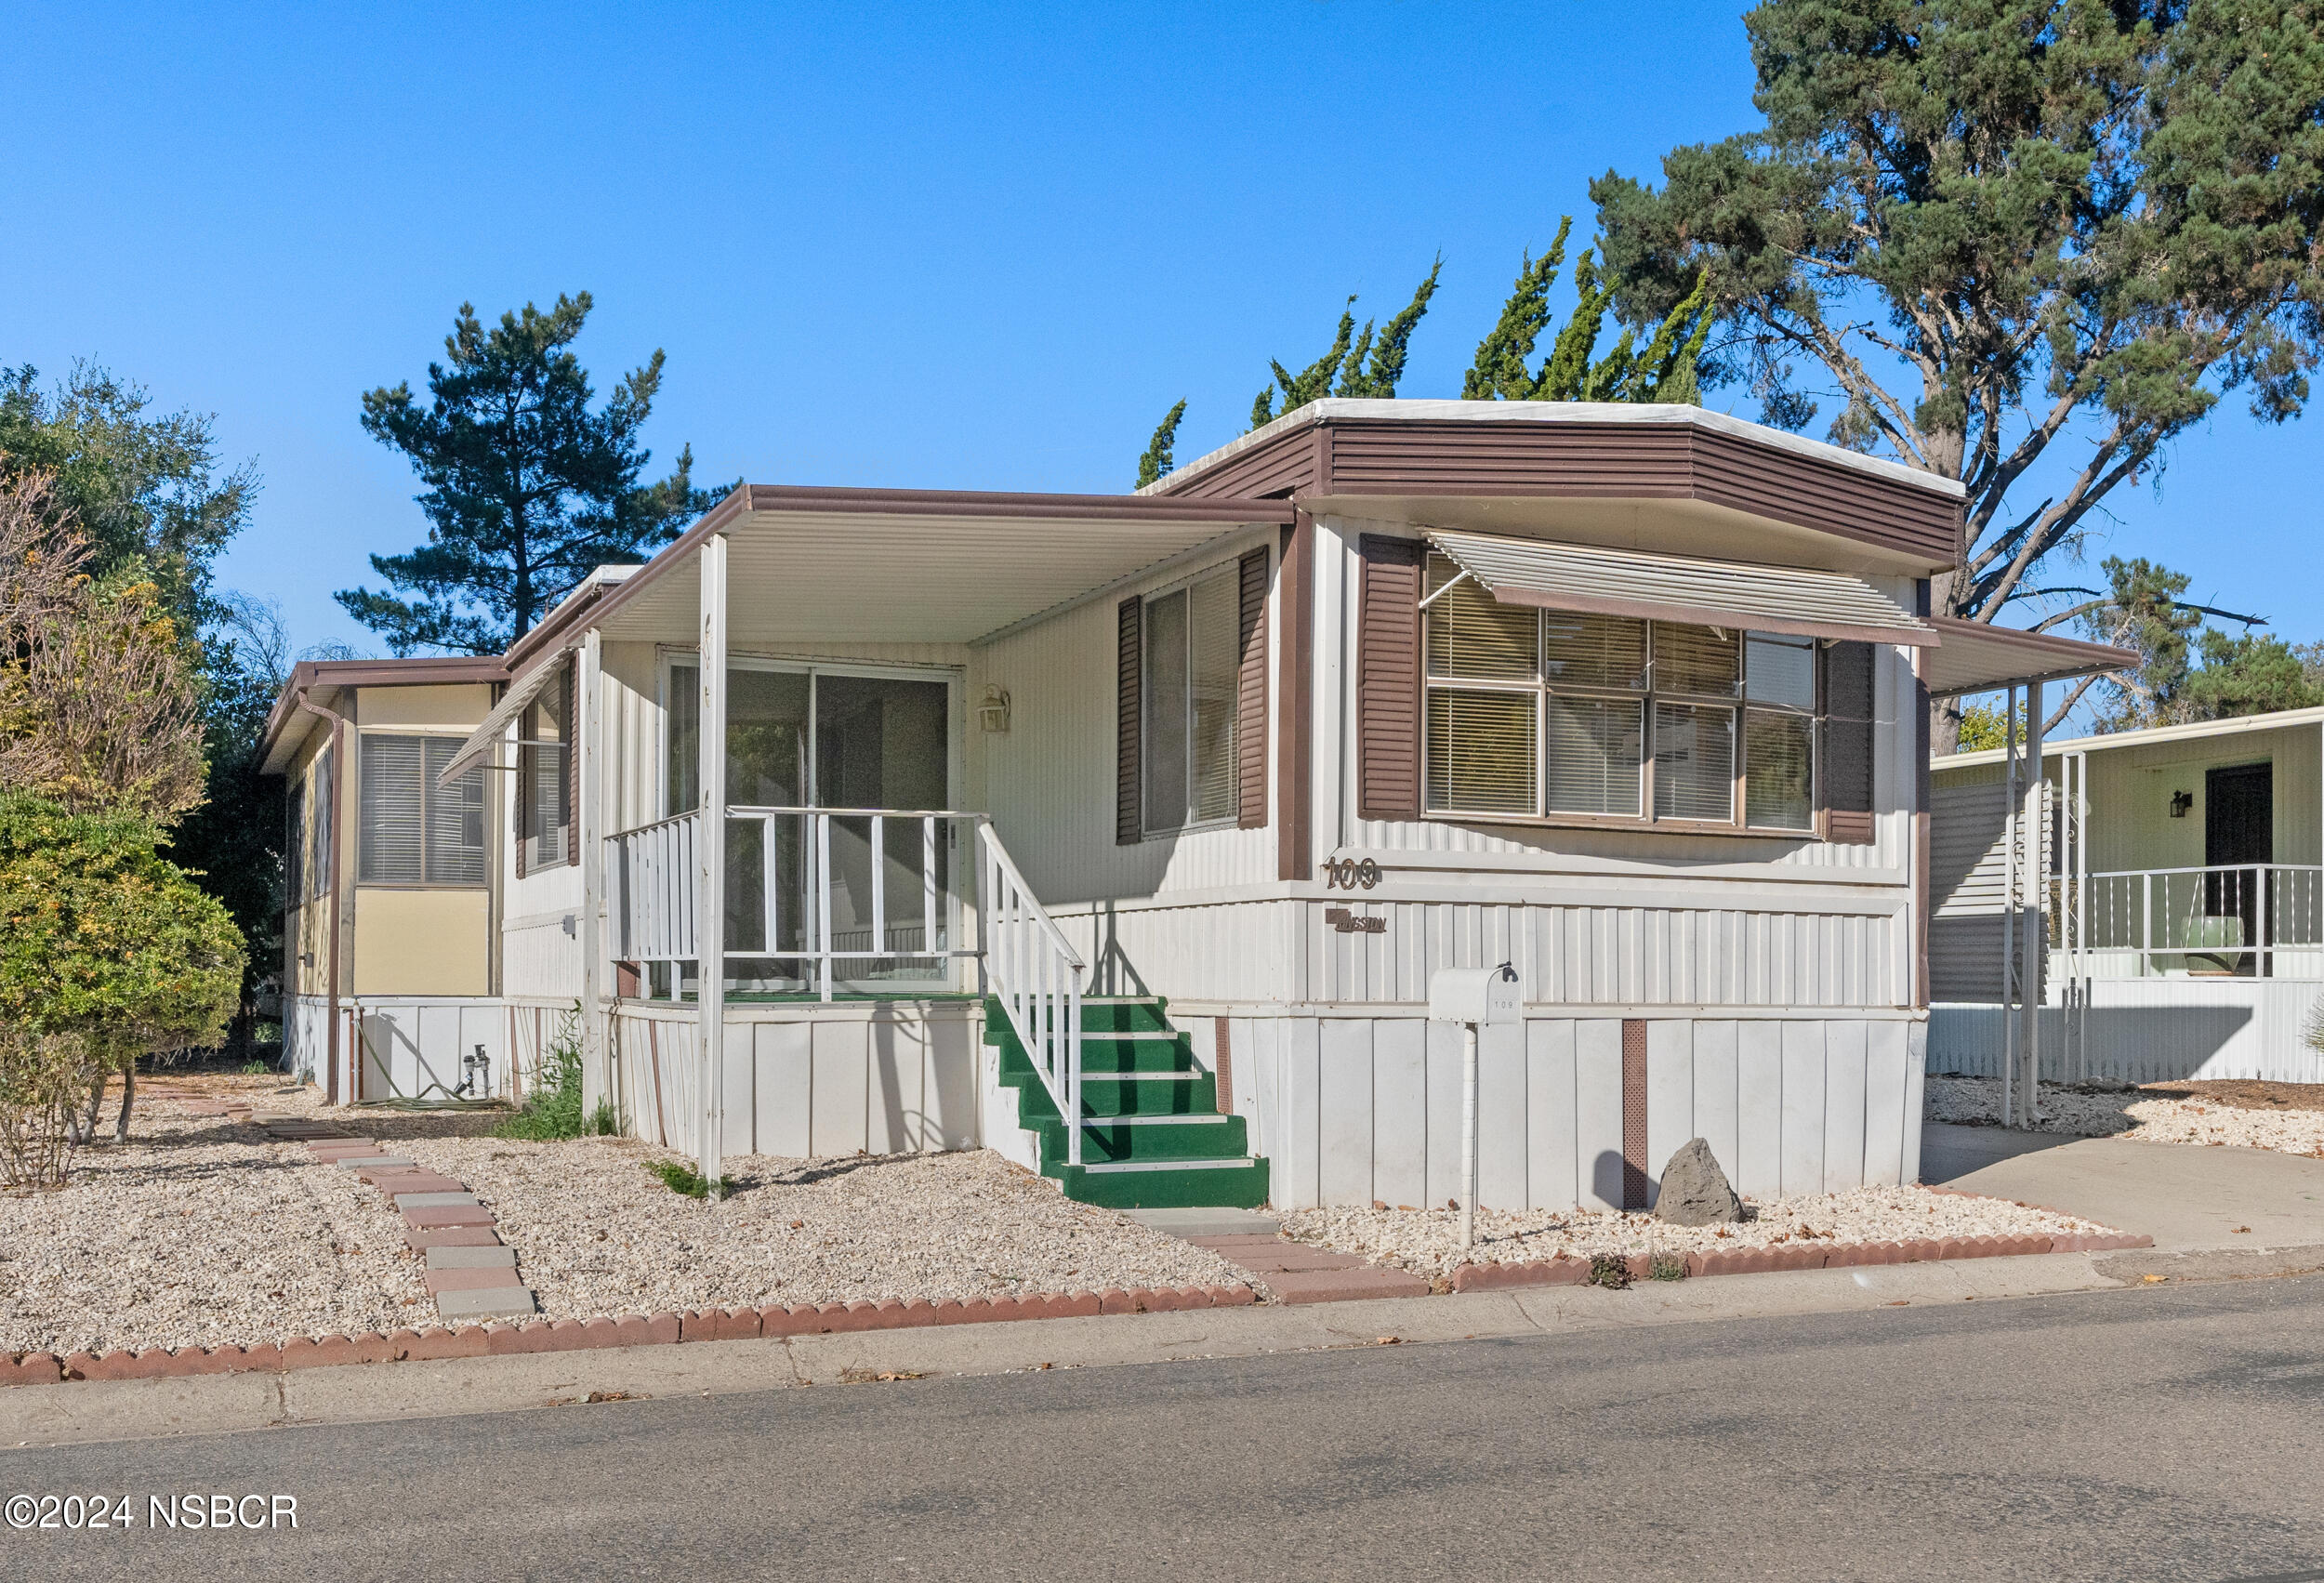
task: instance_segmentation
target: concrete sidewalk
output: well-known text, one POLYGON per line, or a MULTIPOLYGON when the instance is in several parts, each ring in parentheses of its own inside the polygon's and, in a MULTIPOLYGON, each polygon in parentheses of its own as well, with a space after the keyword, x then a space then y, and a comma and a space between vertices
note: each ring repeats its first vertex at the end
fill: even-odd
POLYGON ((975 1375, 1599 1330, 1731 1319, 1867 1311, 2124 1287, 2141 1283, 2140 1253, 2075 1253, 1746 1275, 1638 1285, 1624 1292, 1580 1286, 1532 1287, 1438 1297, 1077 1318, 240 1374, 17 1387, 0 1392, 0 1446, 57 1444, 558 1407, 580 1403, 853 1384, 938 1375, 975 1375))
POLYGON ((2041 1206, 2154 1237, 2158 1251, 2324 1248, 2324 1160, 2263 1150, 2145 1143, 1928 1122, 1923 1128, 1922 1181, 1934 1184, 2041 1206))

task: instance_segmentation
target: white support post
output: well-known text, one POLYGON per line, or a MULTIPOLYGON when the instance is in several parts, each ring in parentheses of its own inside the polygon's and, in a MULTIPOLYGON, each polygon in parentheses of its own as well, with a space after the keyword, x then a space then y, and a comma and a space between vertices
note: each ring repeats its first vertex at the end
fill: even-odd
POLYGON ((2027 905, 2025 910, 2019 976, 2022 1070, 2017 1086, 2017 1110, 2014 1124, 2030 1129, 2037 1117, 2042 987, 2048 943, 2045 913, 2047 895, 2048 785, 2042 768, 2043 683, 2036 679, 2026 686, 2026 787, 2022 825, 2027 833, 2025 866, 2027 905))
POLYGON ((601 776, 605 759, 601 745, 601 637, 594 627, 584 634, 577 663, 578 728, 578 825, 583 892, 578 934, 583 969, 580 1006, 585 1112, 592 1114, 613 1092, 612 1075, 605 1063, 610 1045, 601 1027, 601 984, 603 964, 601 913, 605 898, 604 826, 601 776))
POLYGON ((715 1199, 722 1171, 724 1042, 724 889, 728 618, 727 537, 713 534, 700 550, 700 613, 698 745, 699 826, 694 853, 697 907, 695 934, 700 1065, 698 1167, 715 1199))
POLYGON ((2023 986, 2018 975, 2017 930, 2020 903, 2019 864, 2021 790, 2017 722, 2018 693, 2014 683, 2005 689, 2004 724, 2004 875, 2000 992, 2003 1026, 2000 1117, 2004 1127, 2011 1124, 2015 1115, 2014 1093, 2018 1058, 2018 1007, 2023 986))

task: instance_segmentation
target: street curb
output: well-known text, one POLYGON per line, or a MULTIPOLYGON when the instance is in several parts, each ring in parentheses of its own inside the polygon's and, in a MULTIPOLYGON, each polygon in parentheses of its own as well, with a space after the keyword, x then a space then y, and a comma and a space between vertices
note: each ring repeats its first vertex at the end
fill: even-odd
POLYGON ((363 1363, 416 1361, 911 1328, 925 1326, 1250 1306, 1257 1299, 1248 1286, 1221 1285, 934 1301, 923 1299, 698 1310, 592 1318, 428 1327, 351 1337, 297 1338, 277 1344, 52 1353, 0 1354, 0 1387, 301 1369, 363 1363))
MULTIPOLYGON (((2152 1247, 2154 1239, 2145 1234, 2113 1233, 2073 1233, 2055 1237, 2032 1235, 1839 1245, 1826 1248, 1804 1243, 1691 1253, 1684 1258, 1687 1278, 2060 1253, 2108 1251, 2152 1247)), ((1525 1286, 1588 1284, 1593 1261, 1563 1254, 1552 1260, 1522 1263, 1472 1263, 1460 1266, 1449 1280, 1453 1291, 1491 1290, 1525 1286)), ((1652 1279, 1651 1259, 1635 1254, 1627 1260, 1629 1277, 1635 1282, 1652 1279)))
MULTIPOLYGON (((324 1367, 360 1363, 410 1361, 901 1329, 927 1326, 1251 1306, 1257 1296, 1248 1286, 1125 1289, 939 1301, 923 1299, 692 1310, 591 1318, 426 1327, 352 1337, 336 1335, 271 1344, 97 1352, 0 1354, 0 1387, 324 1367)), ((2118 1234, 1997 1237, 1817 1247, 1795 1245, 1688 1256, 1689 1277, 2150 1247, 2151 1237, 2118 1234)), ((1547 1262, 1463 1265, 1449 1281, 1455 1292, 1585 1283, 1591 1261, 1562 1256, 1547 1262)), ((1649 1278, 1642 1255, 1630 1260, 1633 1280, 1649 1278)))

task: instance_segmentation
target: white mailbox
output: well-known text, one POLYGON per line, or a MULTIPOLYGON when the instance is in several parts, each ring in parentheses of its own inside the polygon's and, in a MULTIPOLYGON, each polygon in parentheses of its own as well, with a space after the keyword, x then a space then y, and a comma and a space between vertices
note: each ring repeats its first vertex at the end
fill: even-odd
POLYGON ((1523 1020, 1519 978, 1511 963, 1488 969, 1448 969, 1436 970, 1430 978, 1429 1016, 1431 1020, 1476 1024, 1515 1023, 1523 1020))

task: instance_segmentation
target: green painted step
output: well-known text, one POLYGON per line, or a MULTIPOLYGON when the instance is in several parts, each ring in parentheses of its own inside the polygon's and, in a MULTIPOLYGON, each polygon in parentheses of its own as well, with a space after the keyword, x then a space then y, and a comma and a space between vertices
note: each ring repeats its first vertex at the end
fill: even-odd
POLYGON ((1245 1118, 1218 1114, 1215 1078, 1195 1065, 1187 1036, 1170 1027, 1162 1000, 1122 997, 1083 1002, 1081 1166, 1070 1166, 1067 1125, 996 1001, 988 1001, 984 1039, 997 1047, 999 1081, 1017 1089, 1020 1122, 1037 1134, 1041 1169, 1075 1200, 1116 1207, 1257 1207, 1268 1201, 1268 1163, 1249 1154, 1245 1118))

